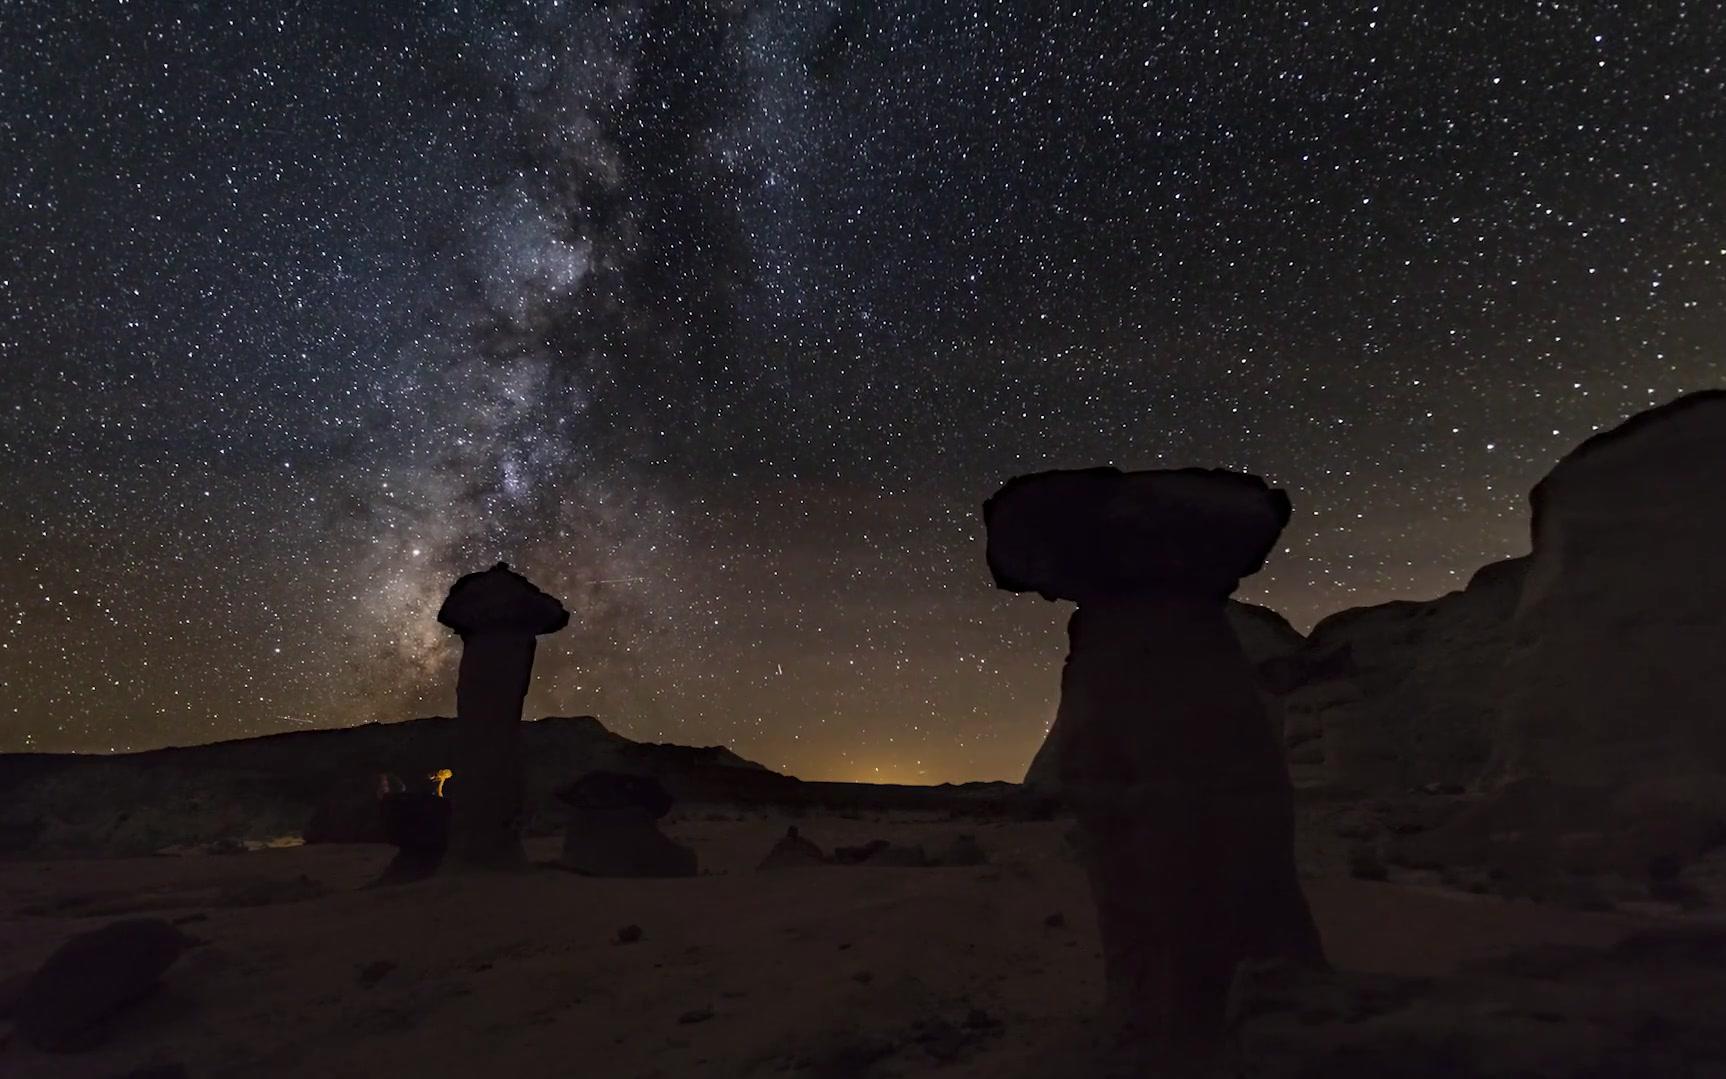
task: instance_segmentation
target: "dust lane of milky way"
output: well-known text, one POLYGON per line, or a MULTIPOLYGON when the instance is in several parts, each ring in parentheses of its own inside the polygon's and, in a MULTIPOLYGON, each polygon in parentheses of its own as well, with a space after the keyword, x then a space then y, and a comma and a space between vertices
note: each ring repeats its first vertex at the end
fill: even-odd
POLYGON ((528 714, 589 712, 633 738, 717 744, 807 777, 923 781, 1019 777, 1053 712, 1065 610, 993 591, 982 563, 979 502, 1009 475, 1056 466, 1206 464, 1258 471, 1291 491, 1297 511, 1282 548, 1243 593, 1305 625, 1334 608, 1456 588, 1478 564, 1525 549, 1525 491, 1570 445, 1633 411, 1726 378, 1726 64, 1720 6, 1451 3, 1412 11, 1339 4, 1075 6, 769 0, 755 4, 292 5, 12 5, 0 24, 0 481, 0 749, 107 751, 450 711, 452 648, 431 614, 453 577, 504 558, 571 605, 576 624, 543 648, 528 714))

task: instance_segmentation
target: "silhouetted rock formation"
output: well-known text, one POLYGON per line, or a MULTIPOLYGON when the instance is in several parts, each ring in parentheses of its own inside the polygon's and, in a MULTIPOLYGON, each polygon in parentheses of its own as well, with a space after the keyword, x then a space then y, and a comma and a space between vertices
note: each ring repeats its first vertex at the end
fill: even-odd
MULTIPOLYGON (((1250 662, 1262 671, 1265 667, 1301 653, 1307 642, 1279 613, 1261 606, 1229 599, 1227 606, 1229 622, 1250 662)), ((1066 731, 1056 720, 1033 758, 1023 780, 1025 787, 1038 794, 1056 796, 1059 788, 1059 758, 1066 731)), ((1268 717, 1274 730, 1279 729, 1278 714, 1268 717)), ((1267 695, 1267 708, 1274 707, 1275 698, 1267 695)))
POLYGON ((790 825, 785 836, 778 840, 758 866, 758 870, 771 870, 808 867, 827 864, 828 858, 816 844, 801 836, 796 825, 790 825))
POLYGON ((1507 665, 1505 715, 1494 768, 1506 777, 1539 776, 1587 786, 1626 788, 1657 779, 1716 786, 1726 770, 1726 564, 1721 557, 1726 528, 1726 390, 1681 397, 1589 439, 1562 460, 1531 492, 1533 554, 1514 620, 1507 665))
POLYGON ((561 860, 564 867, 591 877, 680 877, 696 875, 698 865, 696 853, 661 834, 656 823, 672 807, 673 799, 658 782, 650 777, 611 772, 592 772, 557 792, 559 797, 572 809, 561 860))
POLYGON ((1227 617, 1225 601, 1241 577, 1260 568, 1290 515, 1287 496, 1249 475, 1201 470, 1137 472, 1097 469, 1019 477, 985 503, 989 565, 999 588, 1076 601, 1057 723, 1068 729, 1060 757, 1062 795, 1078 817, 1085 861, 1098 907, 1110 1011, 1128 1031, 1170 1051, 1210 1044, 1221 1036, 1230 977, 1239 960, 1277 956, 1322 963, 1321 947, 1294 869, 1292 792, 1281 747, 1261 701, 1254 672, 1227 617))
POLYGON ((1557 870, 1644 873, 1653 862, 1681 864, 1726 837, 1726 565, 1719 556, 1726 529, 1726 391, 1708 391, 1677 399, 1586 440, 1533 489, 1533 550, 1510 632, 1500 687, 1503 701, 1487 783, 1489 799, 1437 834, 1404 844, 1403 857, 1425 862, 1488 862, 1524 872, 1541 865, 1557 870))
POLYGON ((14 1008, 16 1029, 25 1042, 38 1049, 61 1052, 83 1049, 100 1024, 115 1012, 153 991, 161 976, 194 941, 160 918, 122 920, 72 938, 59 947, 27 982, 14 1008))
POLYGON ((399 849, 383 876, 385 883, 398 883, 430 876, 441 864, 449 845, 451 826, 451 802, 429 789, 412 791, 391 791, 377 801, 387 841, 399 849))
POLYGON ((457 769, 451 789, 454 806, 450 862, 473 867, 498 867, 520 864, 524 859, 521 843, 524 813, 524 777, 520 751, 522 707, 531 677, 537 636, 562 630, 570 618, 562 605, 501 562, 489 570, 464 576, 454 583, 438 614, 438 621, 456 631, 464 641, 457 686, 457 769))

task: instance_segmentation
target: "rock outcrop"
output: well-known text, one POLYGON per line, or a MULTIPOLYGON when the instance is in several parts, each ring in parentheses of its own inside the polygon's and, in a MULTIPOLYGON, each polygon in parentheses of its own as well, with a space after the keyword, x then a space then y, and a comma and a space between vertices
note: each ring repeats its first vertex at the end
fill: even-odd
POLYGON ((1280 662, 1274 678, 1281 697, 1287 743, 1296 760, 1324 765, 1323 778, 1340 791, 1362 794, 1398 793, 1431 784, 1464 785, 1478 781, 1491 755, 1510 623, 1527 569, 1527 559, 1511 559, 1479 569, 1464 589, 1430 601, 1400 601, 1342 611, 1317 623, 1299 654, 1280 662))
POLYGON ((1717 784, 1726 773, 1726 566, 1720 554, 1726 534, 1726 390, 1683 397, 1590 438, 1560 462, 1531 492, 1533 550, 1506 657, 1504 710, 1493 771, 1507 778, 1544 777, 1585 786, 1631 788, 1651 781, 1717 784))
POLYGON ((1019 477, 985 503, 989 566, 999 588, 1076 601, 1057 723, 1064 731, 1058 756, 1061 797, 1074 810, 1101 931, 1108 1002, 1113 1020, 1131 1036, 1173 1056, 1210 1050, 1222 1037, 1228 986, 1237 962, 1269 956, 1322 964, 1322 949, 1293 865, 1293 792, 1279 739, 1224 603, 1241 577, 1259 570, 1290 516, 1287 496, 1256 477, 1216 470, 1137 472, 1095 469, 1019 477))
POLYGON ((465 575, 454 583, 437 615, 438 621, 456 631, 464 643, 457 684, 457 750, 462 770, 454 785, 450 863, 469 867, 504 867, 523 864, 525 779, 521 753, 521 717, 539 635, 558 632, 568 624, 569 614, 562 604, 501 562, 486 571, 465 575))
POLYGON ((649 777, 611 772, 592 772, 559 791, 558 795, 571 809, 560 865, 589 877, 694 877, 699 866, 695 852, 673 841, 660 832, 656 823, 670 810, 674 800, 658 782, 649 777))
POLYGON ((382 881, 386 883, 401 883, 429 876, 439 868, 448 849, 451 831, 451 803, 433 789, 426 788, 417 790, 389 791, 378 800, 376 808, 382 821, 386 840, 397 848, 397 854, 383 874, 382 881))
POLYGON ((1562 460, 1531 494, 1533 550, 1510 628, 1499 687, 1502 697, 1483 802, 1448 826, 1404 844, 1399 856, 1414 863, 1507 863, 1519 870, 1648 872, 1681 864, 1726 839, 1726 564, 1720 560, 1721 537, 1726 534, 1726 391, 1711 391, 1680 398, 1589 439, 1562 460))

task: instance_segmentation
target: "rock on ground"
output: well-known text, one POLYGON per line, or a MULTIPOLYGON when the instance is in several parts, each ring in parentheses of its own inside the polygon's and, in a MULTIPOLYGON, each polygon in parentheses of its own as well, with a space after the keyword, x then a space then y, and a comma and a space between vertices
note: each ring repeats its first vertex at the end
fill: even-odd
POLYGON ((165 920, 153 918, 122 920, 72 938, 55 951, 27 982, 13 1009, 18 1033, 27 1043, 39 1049, 59 1052, 76 1050, 88 1044, 102 1020, 152 991, 162 975, 193 941, 165 920))

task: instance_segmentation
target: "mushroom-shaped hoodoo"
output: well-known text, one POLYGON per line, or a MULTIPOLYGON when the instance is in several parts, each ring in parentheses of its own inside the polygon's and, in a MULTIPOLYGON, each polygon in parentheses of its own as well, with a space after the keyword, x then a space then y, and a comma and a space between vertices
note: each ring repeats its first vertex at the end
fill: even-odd
POLYGON ((537 636, 562 630, 570 618, 562 604, 501 562, 488 570, 463 576, 454 583, 439 612, 438 621, 460 633, 463 643, 457 689, 457 759, 446 791, 451 801, 451 843, 446 865, 473 867, 507 867, 524 863, 521 839, 524 796, 520 744, 520 715, 531 678, 537 636))
POLYGON ((1108 999, 1114 1017, 1129 1034, 1167 1057, 1206 1051, 1221 1041, 1229 981, 1239 960, 1278 957, 1322 963, 1319 940, 1296 877, 1293 855, 1293 799, 1286 763, 1263 709, 1253 671, 1226 617, 1226 600, 1241 578, 1260 569, 1290 516, 1288 497, 1255 476, 1219 470, 1123 471, 1108 468, 1044 473, 1013 479, 984 504, 990 570, 1002 589, 1076 601, 1056 728, 1064 733, 1057 754, 1063 796, 1075 812, 1101 929, 1108 999))

